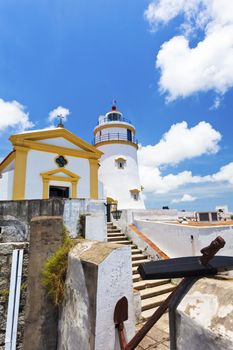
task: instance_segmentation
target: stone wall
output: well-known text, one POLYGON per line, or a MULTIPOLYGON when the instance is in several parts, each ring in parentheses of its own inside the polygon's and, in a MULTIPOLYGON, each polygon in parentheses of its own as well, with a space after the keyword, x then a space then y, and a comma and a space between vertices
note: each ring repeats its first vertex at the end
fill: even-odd
POLYGON ((47 215, 45 216, 62 216, 64 211, 64 201, 59 199, 49 199, 47 200, 39 200, 5 201, 0 201, 0 243, 9 242, 20 242, 29 240, 29 228, 32 217, 47 215))
POLYGON ((72 237, 76 237, 80 230, 80 216, 93 213, 96 214, 102 214, 104 217, 105 210, 104 201, 100 200, 80 199, 49 199, 45 200, 33 200, 11 201, 0 201, 0 243, 9 242, 20 242, 29 240, 30 222, 33 217, 42 216, 62 216, 65 224, 69 231, 72 237))
POLYGON ((5 336, 7 316, 8 300, 9 295, 10 277, 11 271, 12 253, 14 249, 24 249, 23 269, 23 273, 21 283, 20 307, 19 312, 19 320, 17 334, 17 345, 16 349, 19 350, 23 349, 23 333, 24 327, 25 305, 26 296, 27 276, 28 254, 28 243, 0 243, 0 350, 4 350, 5 336))

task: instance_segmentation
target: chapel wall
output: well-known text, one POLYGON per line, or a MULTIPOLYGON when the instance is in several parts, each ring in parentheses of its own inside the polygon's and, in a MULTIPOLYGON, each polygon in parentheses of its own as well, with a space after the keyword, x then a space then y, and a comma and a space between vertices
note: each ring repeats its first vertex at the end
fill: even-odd
MULTIPOLYGON (((59 168, 55 161, 58 155, 54 153, 44 152, 34 150, 30 150, 28 154, 27 163, 26 178, 25 195, 25 199, 36 199, 34 198, 43 199, 43 183, 41 173, 47 172, 59 168)), ((77 192, 78 198, 90 198, 90 169, 89 160, 84 158, 80 158, 69 156, 64 156, 68 163, 65 168, 73 173, 77 174, 80 178, 77 185, 77 192)), ((70 188, 70 194, 71 192, 71 183, 69 182, 64 185, 64 183, 59 181, 58 185, 62 186, 66 186, 70 188)), ((50 185, 54 185, 56 184, 51 182, 50 185)), ((64 173, 62 176, 66 176, 64 173)))

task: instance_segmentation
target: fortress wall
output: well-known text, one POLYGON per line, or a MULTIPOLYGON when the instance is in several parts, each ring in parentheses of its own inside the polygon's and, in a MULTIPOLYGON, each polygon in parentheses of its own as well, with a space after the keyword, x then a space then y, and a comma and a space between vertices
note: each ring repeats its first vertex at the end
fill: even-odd
POLYGON ((23 273, 21 283, 21 290, 20 303, 19 318, 17 334, 17 350, 23 349, 23 337, 25 312, 26 294, 27 289, 26 286, 27 279, 28 257, 28 243, 0 243, 0 350, 5 350, 5 336, 7 316, 7 312, 9 295, 10 279, 11 271, 12 253, 14 249, 24 249, 23 264, 23 273))

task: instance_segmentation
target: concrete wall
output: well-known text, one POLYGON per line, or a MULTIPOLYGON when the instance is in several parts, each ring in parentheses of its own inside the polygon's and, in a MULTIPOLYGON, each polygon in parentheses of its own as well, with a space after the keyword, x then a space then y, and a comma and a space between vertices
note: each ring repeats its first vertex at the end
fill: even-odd
POLYGON ((81 199, 50 199, 46 200, 35 200, 13 201, 0 201, 0 242, 23 241, 29 241, 29 230, 30 222, 33 217, 46 215, 47 216, 63 216, 64 222, 72 237, 76 237, 80 229, 80 215, 91 214, 91 213, 99 215, 99 220, 97 225, 95 228, 95 239, 97 239, 99 234, 99 240, 103 240, 103 234, 105 237, 106 232, 105 221, 105 210, 104 201, 99 200, 81 199))
POLYGON ((176 317, 176 344, 171 344, 171 349, 184 350, 228 350, 233 349, 233 307, 232 303, 233 287, 233 281, 210 279, 204 278, 195 283, 177 308, 176 317))
POLYGON ((170 257, 177 257, 195 255, 200 255, 200 249, 210 244, 211 241, 220 235, 225 239, 226 243, 225 247, 217 254, 222 255, 226 255, 233 256, 233 226, 223 226, 201 227, 192 227, 187 225, 166 223, 141 220, 135 220, 135 224, 141 232, 142 231, 149 238, 170 257))
POLYGON ((101 243, 86 241, 82 241, 75 246, 69 254, 68 269, 67 274, 65 296, 59 326, 59 341, 58 350, 76 350, 77 348, 81 350, 120 350, 118 335, 113 320, 114 311, 116 303, 124 296, 128 299, 129 305, 129 319, 125 323, 127 338, 130 339, 134 334, 134 330, 135 324, 134 320, 131 254, 130 247, 117 245, 109 243, 101 243))
POLYGON ((30 243, 28 270, 28 284, 26 305, 24 337, 23 350, 40 350, 44 349, 55 350, 57 349, 57 337, 58 315, 58 308, 55 307, 48 295, 46 290, 42 283, 41 277, 45 262, 61 245, 63 221, 61 217, 35 217, 31 222, 30 243))

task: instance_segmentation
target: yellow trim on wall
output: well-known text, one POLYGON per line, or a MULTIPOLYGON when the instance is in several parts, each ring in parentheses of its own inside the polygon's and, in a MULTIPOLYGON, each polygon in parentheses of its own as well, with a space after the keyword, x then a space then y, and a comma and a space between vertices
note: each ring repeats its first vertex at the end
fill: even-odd
POLYGON ((0 173, 4 171, 14 160, 16 155, 15 151, 13 151, 9 153, 3 160, 0 164, 0 173))
POLYGON ((112 123, 113 124, 109 123, 108 124, 104 124, 96 127, 94 130, 94 135, 98 134, 96 133, 104 129, 109 128, 123 128, 128 129, 135 133, 136 131, 136 129, 132 126, 127 124, 115 123, 116 124, 112 123))
POLYGON ((99 142, 94 146, 96 147, 103 146, 101 145, 114 144, 124 144, 129 145, 137 149, 138 149, 138 145, 130 141, 116 140, 110 140, 108 141, 103 141, 99 142))
POLYGON ((98 170, 99 166, 98 164, 98 160, 94 159, 89 159, 90 169, 90 198, 93 199, 98 199, 98 170))
POLYGON ((105 199, 107 200, 107 204, 113 204, 117 205, 118 203, 118 201, 113 199, 114 198, 108 197, 105 199))
POLYGON ((133 193, 137 193, 142 192, 140 190, 136 189, 132 189, 129 191, 133 193))
MULTIPOLYGON (((25 140, 24 142, 23 140, 23 145, 31 149, 45 152, 54 153, 61 155, 71 156, 79 158, 87 158, 85 159, 94 158, 99 159, 99 155, 95 154, 94 153, 81 150, 77 150, 58 146, 51 145, 49 144, 45 144, 33 141, 29 141, 25 140)), ((19 142, 16 143, 19 144, 19 142)))
MULTIPOLYGON (((19 134, 12 135, 9 139, 12 143, 14 145, 18 145, 16 144, 23 145, 27 141, 37 141, 45 139, 52 138, 62 137, 64 138, 85 151, 90 152, 93 156, 94 157, 101 157, 102 153, 95 148, 95 147, 91 145, 87 142, 78 137, 66 129, 64 128, 54 128, 56 129, 44 130, 30 132, 19 134)), ((63 148, 75 151, 80 151, 78 150, 68 148, 63 148)), ((47 144, 43 144, 45 145, 50 146, 52 145, 47 144)), ((56 147, 62 148, 64 147, 57 146, 56 147)))
POLYGON ((13 200, 23 200, 25 197, 25 192, 26 176, 26 172, 27 156, 29 149, 25 147, 21 147, 17 146, 15 148, 15 167, 14 171, 13 190, 13 200))
POLYGON ((71 198, 77 198, 77 184, 80 178, 78 175, 64 168, 57 168, 47 172, 41 173, 43 184, 43 199, 48 199, 49 197, 49 181, 71 182, 71 198), (60 176, 55 174, 62 173, 66 175, 68 176, 60 176))

